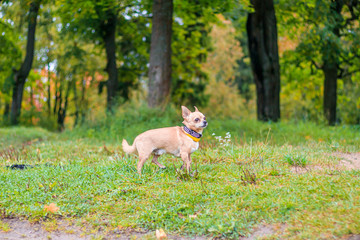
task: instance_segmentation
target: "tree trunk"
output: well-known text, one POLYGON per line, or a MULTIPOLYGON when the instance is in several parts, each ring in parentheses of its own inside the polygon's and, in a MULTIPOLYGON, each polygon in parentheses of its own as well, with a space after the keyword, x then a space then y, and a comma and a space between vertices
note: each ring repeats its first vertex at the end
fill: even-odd
MULTIPOLYGON (((338 57, 337 48, 336 50, 331 42, 327 42, 325 45, 323 55, 323 64, 322 68, 324 75, 324 91, 323 106, 325 118, 327 119, 329 125, 331 126, 335 125, 336 121, 337 95, 337 90, 338 68, 339 68, 338 61, 338 57)), ((341 12, 344 4, 342 0, 333 0, 330 6, 331 10, 331 18, 335 19, 335 24, 332 25, 332 32, 340 39, 340 28, 342 21, 341 12)))
POLYGON ((59 99, 59 87, 58 87, 60 75, 59 73, 59 69, 58 68, 55 80, 55 100, 54 102, 53 113, 55 117, 57 110, 57 106, 59 99))
POLYGON ((74 100, 75 109, 75 113, 74 116, 75 114, 74 126, 72 127, 76 127, 78 123, 79 117, 79 104, 77 90, 76 83, 74 80, 73 86, 74 100))
POLYGON ((167 103, 169 99, 171 80, 171 46, 172 24, 173 4, 173 0, 153 0, 153 7, 152 31, 151 40, 150 59, 149 76, 148 101, 148 106, 153 108, 167 103))
POLYGON ((62 106, 62 102, 61 91, 60 92, 60 101, 59 105, 58 116, 57 120, 58 126, 59 131, 63 131, 65 128, 65 124, 64 126, 65 121, 68 104, 69 95, 70 95, 71 86, 73 82, 73 80, 69 81, 68 81, 67 85, 67 89, 65 94, 64 105, 65 106, 62 106))
POLYGON ((32 124, 34 110, 35 106, 34 101, 34 91, 32 86, 30 86, 30 108, 31 106, 30 111, 30 123, 32 124))
POLYGON ((118 90, 118 74, 116 64, 116 46, 115 42, 116 30, 117 18, 115 14, 109 9, 107 19, 101 23, 101 28, 104 32, 103 34, 103 38, 105 46, 106 54, 107 61, 106 70, 108 74, 107 89, 107 109, 109 112, 113 112, 112 107, 113 109, 116 98, 118 90))
POLYGON ((330 61, 332 60, 326 60, 322 69, 324 73, 325 78, 324 81, 324 96, 323 100, 324 108, 324 114, 327 120, 329 125, 335 125, 336 121, 336 116, 337 94, 337 76, 338 68, 336 63, 332 62, 330 61))
POLYGON ((80 103, 81 109, 81 123, 82 125, 85 121, 87 107, 87 103, 85 102, 87 102, 85 98, 86 92, 86 78, 83 78, 82 84, 81 99, 80 103))
POLYGON ((5 102, 5 106, 3 116, 4 122, 8 122, 8 118, 10 110, 10 104, 6 99, 5 102))
POLYGON ((265 121, 278 121, 280 118, 280 72, 277 37, 277 25, 274 7, 273 0, 251 0, 255 10, 255 12, 248 15, 247 24, 248 44, 252 70, 256 86, 257 98, 257 112, 258 120, 265 121))
POLYGON ((50 61, 48 61, 47 66, 48 70, 48 74, 47 91, 47 95, 48 93, 47 99, 48 115, 49 118, 51 115, 51 83, 50 66, 50 61))
POLYGON ((31 2, 30 6, 28 24, 29 22, 28 29, 27 42, 26 51, 26 55, 24 60, 19 70, 14 72, 14 82, 12 100, 11 111, 10 116, 11 124, 18 124, 19 118, 21 111, 21 105, 22 101, 25 82, 28 76, 31 69, 33 60, 35 43, 35 34, 37 21, 37 17, 40 4, 40 0, 35 0, 31 2))

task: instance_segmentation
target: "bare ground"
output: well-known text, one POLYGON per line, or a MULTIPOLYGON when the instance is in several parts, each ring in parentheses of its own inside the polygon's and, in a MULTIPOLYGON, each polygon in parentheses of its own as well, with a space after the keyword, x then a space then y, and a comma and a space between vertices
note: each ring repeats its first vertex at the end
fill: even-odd
POLYGON ((254 240, 259 239, 275 234, 281 234, 284 230, 286 228, 286 224, 275 224, 271 225, 267 224, 262 224, 260 225, 254 229, 250 236, 246 237, 241 237, 240 240, 254 240))
POLYGON ((340 162, 339 164, 347 170, 359 170, 360 168, 360 152, 356 153, 348 153, 338 152, 333 155, 341 158, 340 162))
POLYGON ((312 165, 304 167, 296 166, 291 167, 291 171, 294 173, 299 174, 303 174, 310 171, 334 170, 340 171, 347 170, 360 170, 360 152, 354 153, 335 152, 335 153, 329 155, 329 157, 336 157, 340 159, 340 160, 337 164, 330 166, 326 166, 312 165))
MULTIPOLYGON (((10 230, 5 232, 0 230, 0 240, 17 240, 21 239, 42 240, 75 240, 79 239, 83 240, 102 239, 116 239, 120 240, 135 239, 156 239, 155 232, 138 232, 131 230, 120 231, 116 229, 110 232, 98 231, 82 228, 66 221, 57 221, 56 226, 45 226, 39 223, 31 223, 27 220, 13 219, 1 219, 2 223, 8 224, 10 230)), ((199 240, 203 240, 207 239, 206 237, 196 236, 197 237, 192 237, 169 235, 167 239, 180 240, 188 240, 192 239, 199 240)))

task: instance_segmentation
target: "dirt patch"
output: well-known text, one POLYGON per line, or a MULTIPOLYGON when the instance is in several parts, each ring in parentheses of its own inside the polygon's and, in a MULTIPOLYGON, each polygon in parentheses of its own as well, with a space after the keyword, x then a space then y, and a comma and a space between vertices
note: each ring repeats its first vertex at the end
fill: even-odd
POLYGON ((304 174, 310 172, 321 172, 325 170, 333 170, 337 169, 332 166, 327 166, 313 165, 309 165, 305 167, 295 166, 291 166, 290 168, 291 172, 295 173, 296 174, 304 174))
POLYGON ((56 228, 58 230, 50 231, 45 230, 43 225, 39 223, 30 223, 29 221, 16 219, 2 219, 1 222, 8 224, 10 230, 6 232, 0 232, 0 239, 6 239, 10 240, 23 239, 45 240, 51 239, 56 240, 88 239, 90 240, 99 236, 95 234, 84 235, 80 228, 75 226, 72 226, 64 222, 59 222, 52 228, 56 228))
POLYGON ((276 234, 281 234, 284 230, 286 228, 286 224, 276 224, 272 225, 262 224, 255 228, 253 232, 247 237, 241 237, 240 240, 253 240, 260 239, 264 237, 267 237, 276 234))
POLYGON ((329 157, 333 157, 340 158, 339 162, 335 164, 322 166, 318 165, 310 165, 305 167, 295 166, 291 166, 290 168, 291 172, 298 174, 303 174, 312 171, 333 170, 337 171, 344 170, 360 170, 360 152, 354 153, 335 152, 337 153, 329 154, 329 157))
POLYGON ((360 152, 356 153, 348 153, 338 152, 333 155, 335 156, 341 158, 339 165, 347 170, 359 170, 360 168, 360 152))
POLYGON ((360 235, 352 235, 354 236, 350 236, 347 240, 360 240, 360 235))
MULTIPOLYGON (((44 224, 36 223, 31 223, 27 220, 13 219, 0 219, 3 224, 7 224, 10 230, 5 232, 0 230, 0 240, 18 240, 22 239, 43 240, 75 240, 80 239, 84 240, 99 239, 117 239, 121 240, 136 239, 156 239, 154 232, 138 232, 131 230, 121 231, 117 229, 112 231, 96 231, 95 233, 89 229, 83 229, 80 227, 68 222, 59 220, 53 225, 46 222, 44 224)), ((202 236, 192 237, 168 235, 168 239, 179 240, 191 240, 189 239, 204 240, 208 238, 202 236)))

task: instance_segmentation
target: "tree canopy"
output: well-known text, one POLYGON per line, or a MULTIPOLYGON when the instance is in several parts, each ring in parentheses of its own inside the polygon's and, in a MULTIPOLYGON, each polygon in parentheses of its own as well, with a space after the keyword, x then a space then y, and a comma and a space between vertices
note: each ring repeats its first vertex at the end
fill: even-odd
MULTIPOLYGON (((0 9, 0 110, 5 124, 9 123, 11 109, 14 105, 14 95, 21 88, 14 88, 19 70, 29 54, 27 46, 29 29, 30 10, 33 3, 39 3, 35 34, 33 62, 29 74, 24 81, 23 98, 20 105, 21 109, 20 123, 38 125, 60 129, 84 122, 91 116, 110 111, 120 111, 123 104, 144 104, 148 95, 151 38, 153 22, 153 0, 100 0, 70 1, 66 0, 42 1, 29 0, 13 1, 9 0, 1 2, 0 9)), ((341 123, 360 124, 360 59, 359 0, 334 0, 288 1, 280 0, 273 3, 276 20, 272 33, 277 33, 277 40, 280 70, 279 95, 280 118, 326 122, 331 125, 341 123)), ((255 84, 258 75, 251 68, 251 53, 248 48, 254 42, 245 26, 249 16, 259 11, 253 1, 241 0, 212 1, 198 0, 173 1, 171 47, 171 78, 168 104, 201 106, 212 114, 237 118, 254 117, 259 106, 256 102, 260 96, 255 84)))

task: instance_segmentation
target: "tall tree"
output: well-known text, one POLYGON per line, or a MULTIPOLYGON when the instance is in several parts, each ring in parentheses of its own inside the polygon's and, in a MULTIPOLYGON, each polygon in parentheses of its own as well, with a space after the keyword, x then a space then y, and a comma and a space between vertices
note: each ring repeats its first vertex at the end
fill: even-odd
MULTIPOLYGON (((337 85, 339 65, 339 57, 337 53, 338 50, 332 45, 331 41, 325 41, 325 45, 324 49, 322 70, 324 74, 324 113, 325 117, 328 121, 328 125, 334 125, 336 121, 337 90, 337 85)), ((335 37, 340 38, 341 12, 344 4, 342 0, 332 0, 330 7, 331 17, 335 20, 333 25, 330 26, 330 30, 335 37)))
MULTIPOLYGON (((323 60, 323 65, 320 67, 324 74, 324 100, 323 105, 325 118, 327 119, 329 125, 335 125, 337 119, 336 115, 337 109, 337 84, 338 78, 342 78, 344 73, 343 69, 340 67, 341 59, 344 60, 343 55, 341 52, 341 47, 336 44, 333 44, 335 37, 335 41, 339 42, 340 38, 345 34, 340 32, 348 30, 348 25, 355 20, 358 20, 360 16, 359 11, 359 1, 355 0, 353 1, 331 0, 329 12, 327 19, 329 32, 333 35, 333 38, 325 38, 323 52, 322 56, 323 60), (343 9, 346 5, 349 10, 349 18, 345 19, 342 13, 343 9)), ((355 56, 360 57, 359 55, 354 52, 355 56)), ((350 59, 345 59, 348 63, 350 59)))
POLYGON ((168 101, 169 99, 171 80, 171 45, 172 27, 173 5, 173 0, 154 0, 152 12, 153 13, 150 58, 149 78, 148 99, 148 103, 149 107, 156 107, 161 105, 168 101))
POLYGON ((254 8, 254 12, 248 14, 247 24, 248 44, 249 52, 251 60, 251 65, 256 86, 257 100, 257 114, 258 120, 265 121, 277 121, 280 117, 280 71, 278 51, 277 32, 277 24, 273 0, 252 0, 250 1, 254 8))
POLYGON ((26 51, 26 55, 24 61, 23 61, 19 70, 14 70, 14 81, 12 97, 12 103, 11 108, 10 119, 12 124, 16 124, 18 123, 21 110, 21 106, 26 78, 27 78, 31 69, 33 61, 35 44, 35 35, 37 20, 38 13, 40 6, 40 0, 33 0, 30 4, 28 19, 28 29, 26 51))
POLYGON ((100 30, 102 39, 105 46, 107 62, 106 68, 105 69, 108 74, 107 87, 107 107, 108 111, 112 112, 112 108, 113 108, 116 96, 119 89, 118 78, 118 70, 116 64, 116 42, 115 44, 116 30, 117 18, 118 10, 115 10, 109 7, 101 11, 99 4, 95 8, 98 15, 100 19, 100 30))
POLYGON ((323 100, 323 110, 325 118, 329 125, 335 125, 338 120, 337 114, 338 80, 346 78, 350 78, 356 72, 360 71, 358 63, 360 56, 359 42, 360 34, 359 28, 360 4, 360 0, 313 0, 311 1, 284 1, 281 6, 290 13, 285 18, 286 20, 284 24, 288 25, 289 32, 294 31, 298 45, 295 50, 291 53, 293 61, 297 66, 301 62, 310 62, 312 68, 322 71, 324 77, 323 100))
POLYGON ((121 3, 127 3, 127 1, 122 2, 115 0, 110 1, 106 0, 99 1, 95 0, 77 1, 71 0, 73 1, 65 1, 62 8, 59 10, 64 27, 62 30, 65 34, 72 33, 74 37, 79 36, 84 40, 89 40, 97 44, 102 43, 105 49, 106 59, 106 65, 105 70, 108 74, 108 80, 106 81, 107 93, 107 108, 110 112, 115 104, 115 100, 119 92, 118 71, 116 64, 116 28, 120 10, 125 8, 121 3), (77 17, 73 18, 75 14, 77 17))

